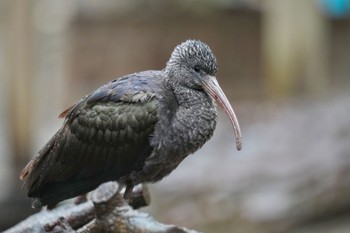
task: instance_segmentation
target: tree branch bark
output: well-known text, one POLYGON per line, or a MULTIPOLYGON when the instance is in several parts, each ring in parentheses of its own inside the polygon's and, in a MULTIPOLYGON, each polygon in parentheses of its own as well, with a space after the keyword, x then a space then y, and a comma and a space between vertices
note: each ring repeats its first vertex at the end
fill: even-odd
POLYGON ((118 192, 118 184, 115 182, 108 182, 99 186, 92 194, 90 200, 80 204, 69 203, 55 208, 51 210, 44 210, 31 216, 4 232, 7 233, 44 232, 60 232, 69 233, 73 232, 86 233, 109 232, 116 233, 124 232, 137 233, 199 233, 185 228, 178 227, 173 225, 167 225, 157 222, 153 217, 148 214, 137 211, 135 209, 146 206, 150 203, 150 198, 146 186, 137 186, 133 192, 132 200, 128 204, 118 192))

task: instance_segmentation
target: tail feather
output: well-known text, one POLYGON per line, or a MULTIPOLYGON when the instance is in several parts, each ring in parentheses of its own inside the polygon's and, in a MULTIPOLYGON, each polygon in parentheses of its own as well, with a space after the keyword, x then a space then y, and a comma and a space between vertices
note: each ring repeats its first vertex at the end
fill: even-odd
POLYGON ((52 206, 63 200, 85 194, 94 189, 98 187, 101 183, 112 180, 114 179, 107 179, 109 180, 103 179, 78 179, 76 180, 71 180, 62 182, 52 183, 46 184, 41 190, 40 194, 34 194, 35 199, 33 201, 33 206, 44 206, 49 205, 47 206, 52 206))
POLYGON ((47 160, 49 153, 52 149, 55 143, 56 138, 57 138, 60 131, 58 131, 45 146, 43 149, 38 152, 37 156, 30 161, 21 172, 19 177, 21 180, 25 180, 24 187, 28 190, 28 194, 33 191, 35 192, 38 187, 36 186, 41 184, 38 184, 41 176, 42 176, 42 172, 38 171, 38 167, 45 162, 47 162, 47 160))
POLYGON ((20 178, 22 180, 26 179, 33 169, 34 166, 36 162, 36 159, 34 159, 30 161, 21 172, 20 175, 19 179, 20 178))

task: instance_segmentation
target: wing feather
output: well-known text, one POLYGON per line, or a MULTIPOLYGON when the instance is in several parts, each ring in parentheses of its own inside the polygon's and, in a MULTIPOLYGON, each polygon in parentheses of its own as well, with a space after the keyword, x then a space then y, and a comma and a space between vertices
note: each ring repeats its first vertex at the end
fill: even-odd
POLYGON ((115 180, 128 175, 133 171, 142 169, 144 161, 151 153, 153 149, 149 141, 150 135, 152 135, 157 121, 157 110, 158 100, 154 91, 150 90, 150 78, 145 75, 135 75, 126 78, 122 78, 120 82, 114 81, 102 87, 92 94, 87 96, 75 105, 65 111, 60 115, 67 117, 62 127, 39 153, 25 168, 20 175, 21 179, 26 179, 25 186, 28 191, 28 196, 39 198, 43 205, 50 204, 90 191, 104 181, 115 180), (145 85, 139 85, 139 79, 145 79, 145 85), (136 87, 131 84, 138 83, 136 87))

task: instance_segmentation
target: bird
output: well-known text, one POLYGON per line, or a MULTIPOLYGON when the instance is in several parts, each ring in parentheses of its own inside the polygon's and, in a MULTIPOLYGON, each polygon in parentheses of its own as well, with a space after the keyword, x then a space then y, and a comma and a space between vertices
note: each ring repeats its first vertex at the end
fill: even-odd
POLYGON ((21 172, 20 179, 25 181, 23 186, 32 201, 34 207, 53 206, 64 200, 85 194, 93 190, 103 183, 109 181, 117 181, 120 186, 125 188, 124 196, 131 193, 134 186, 138 184, 156 182, 169 175, 186 157, 199 149, 212 137, 218 119, 217 104, 225 110, 233 127, 238 151, 242 149, 241 130, 236 115, 220 86, 216 78, 218 67, 216 58, 207 44, 199 40, 189 39, 177 45, 173 51, 163 70, 149 70, 126 75, 111 81, 87 95, 59 115, 64 121, 62 126, 21 172))

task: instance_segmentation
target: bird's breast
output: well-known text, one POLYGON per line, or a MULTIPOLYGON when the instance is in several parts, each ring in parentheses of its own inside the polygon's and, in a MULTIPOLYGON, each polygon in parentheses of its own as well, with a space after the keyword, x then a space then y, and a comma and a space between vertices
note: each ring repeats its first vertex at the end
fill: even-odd
POLYGON ((203 93, 199 93, 199 94, 191 98, 184 104, 180 103, 175 109, 167 109, 168 116, 165 118, 160 117, 159 122, 155 129, 156 148, 164 154, 169 154, 174 158, 183 158, 201 148, 205 142, 207 142, 212 136, 216 126, 217 118, 217 111, 216 106, 210 97, 203 93))
POLYGON ((157 96, 157 121, 154 126, 154 130, 149 139, 152 150, 151 154, 146 158, 141 169, 134 169, 126 179, 131 180, 134 184, 146 182, 155 182, 170 174, 181 162, 187 156, 193 153, 201 147, 210 139, 216 126, 217 118, 217 113, 216 106, 213 101, 206 93, 199 91, 193 93, 187 89, 181 90, 181 93, 176 93, 169 89, 162 89, 162 93, 157 96))
POLYGON ((132 179, 135 183, 148 182, 155 182, 170 174, 181 162, 186 156, 193 153, 204 145, 212 136, 217 123, 217 112, 216 107, 211 100, 207 101, 202 101, 201 104, 195 104, 189 107, 181 105, 176 107, 175 109, 169 109, 169 104, 167 108, 160 108, 159 120, 155 127, 154 135, 151 139, 151 144, 154 148, 152 154, 147 159, 141 172, 136 172, 132 174, 132 179))

